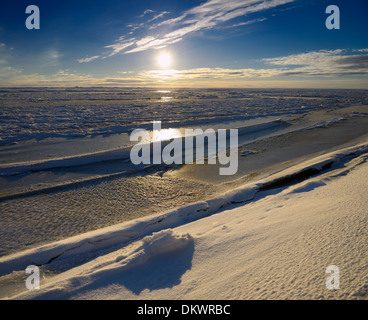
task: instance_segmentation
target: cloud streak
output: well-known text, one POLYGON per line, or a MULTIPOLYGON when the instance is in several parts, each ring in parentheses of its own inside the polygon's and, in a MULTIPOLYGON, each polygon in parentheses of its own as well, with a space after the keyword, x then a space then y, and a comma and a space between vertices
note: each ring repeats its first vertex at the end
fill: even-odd
MULTIPOLYGON (((295 0, 231 0, 227 1, 219 0, 209 0, 184 12, 180 16, 164 20, 154 25, 149 26, 148 30, 154 30, 156 34, 151 34, 141 38, 133 38, 121 40, 117 40, 115 44, 104 46, 113 50, 107 56, 112 56, 119 53, 125 54, 143 51, 151 49, 160 49, 183 40, 184 38, 197 32, 207 30, 216 27, 236 18, 243 17, 253 13, 257 13, 289 3, 295 0)), ((237 27, 256 22, 264 21, 266 19, 254 19, 248 22, 243 22, 232 26, 237 27)), ((160 18, 169 13, 165 11, 156 15, 147 22, 151 22, 160 18)), ((148 13, 154 13, 150 9, 148 13)), ((140 23, 140 27, 144 25, 140 23)))
POLYGON ((287 70, 282 70, 279 75, 310 76, 341 76, 364 75, 368 75, 368 55, 363 53, 368 52, 367 49, 350 50, 346 49, 338 49, 334 50, 321 50, 275 58, 263 59, 262 61, 269 65, 280 66, 288 68, 287 70), (357 52, 362 53, 363 54, 351 54, 357 52))
POLYGON ((145 16, 145 15, 150 13, 154 13, 154 11, 150 9, 148 9, 144 11, 142 15, 139 16, 139 18, 141 18, 145 16))
POLYGON ((82 58, 84 59, 78 59, 77 61, 80 63, 86 63, 90 62, 99 58, 100 56, 97 55, 97 56, 82 58))

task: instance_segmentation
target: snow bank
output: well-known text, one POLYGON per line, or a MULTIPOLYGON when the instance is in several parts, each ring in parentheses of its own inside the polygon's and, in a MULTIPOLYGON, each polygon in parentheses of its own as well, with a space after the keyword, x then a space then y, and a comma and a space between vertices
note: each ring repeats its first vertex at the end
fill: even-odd
POLYGON ((173 228, 159 231, 127 245, 122 245, 83 264, 42 281, 40 290, 27 290, 11 299, 153 299, 157 300, 178 299, 188 300, 195 299, 287 299, 366 299, 368 295, 367 245, 368 241, 367 197, 365 193, 356 190, 366 190, 368 186, 368 153, 352 158, 345 158, 342 165, 332 170, 268 195, 248 204, 228 207, 220 213, 173 228), (325 285, 330 276, 325 269, 332 264, 339 268, 340 290, 331 290, 325 285))
POLYGON ((76 255, 104 250, 117 245, 122 245, 161 230, 175 227, 213 214, 230 204, 247 202, 252 200, 256 195, 268 190, 287 186, 297 181, 301 181, 333 166, 338 166, 339 162, 349 157, 355 157, 368 152, 368 142, 359 145, 334 152, 312 159, 266 178, 255 183, 248 184, 208 200, 198 202, 163 213, 157 214, 79 235, 60 241, 6 256, 0 258, 0 276, 16 270, 23 270, 29 265, 40 265, 47 264, 55 260, 69 258, 76 255))

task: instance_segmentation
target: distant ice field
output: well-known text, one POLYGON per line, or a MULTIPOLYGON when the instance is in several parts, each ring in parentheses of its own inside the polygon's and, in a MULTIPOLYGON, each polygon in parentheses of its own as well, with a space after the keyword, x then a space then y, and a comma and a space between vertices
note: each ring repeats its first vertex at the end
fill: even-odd
POLYGON ((38 141, 51 138, 69 138, 122 133, 128 133, 137 127, 145 129, 150 127, 152 121, 161 121, 164 127, 177 127, 200 126, 207 123, 215 123, 236 120, 249 120, 257 117, 276 116, 305 113, 309 111, 346 106, 357 103, 368 103, 367 91, 347 90, 291 90, 217 89, 176 89, 162 90, 142 88, 135 89, 117 88, 71 88, 63 89, 41 88, 24 88, 20 89, 12 88, 1 88, 0 93, 0 145, 4 146, 31 140, 38 141))

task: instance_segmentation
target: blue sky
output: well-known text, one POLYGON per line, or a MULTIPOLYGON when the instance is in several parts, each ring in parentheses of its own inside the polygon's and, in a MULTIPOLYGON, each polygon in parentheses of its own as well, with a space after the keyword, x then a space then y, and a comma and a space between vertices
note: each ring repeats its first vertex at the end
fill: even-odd
POLYGON ((152 86, 169 87, 173 86, 216 87, 287 87, 368 88, 368 2, 364 0, 226 0, 179 1, 175 0, 143 1, 92 0, 88 1, 24 1, 19 0, 2 4, 0 16, 0 86, 104 86, 152 86), (30 3, 40 8, 40 30, 28 30, 25 25, 26 15, 25 10, 30 3), (325 12, 327 6, 332 4, 340 7, 340 30, 328 30, 324 24, 328 16, 325 12), (158 57, 163 54, 170 57, 170 64, 163 66, 158 63, 158 57))

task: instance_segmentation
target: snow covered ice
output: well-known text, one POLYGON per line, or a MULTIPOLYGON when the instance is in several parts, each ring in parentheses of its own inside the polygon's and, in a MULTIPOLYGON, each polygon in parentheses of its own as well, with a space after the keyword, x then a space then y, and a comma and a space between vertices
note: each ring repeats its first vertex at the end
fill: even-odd
POLYGON ((321 90, 187 89, 155 90, 106 88, 28 89, 2 88, 1 93, 0 190, 1 226, 0 271, 1 297, 21 299, 142 299, 293 298, 366 298, 367 269, 363 266, 366 259, 366 198, 363 191, 366 187, 368 132, 367 92, 356 90, 321 90), (134 165, 128 160, 132 144, 128 137, 135 128, 150 130, 153 121, 161 121, 163 127, 181 132, 186 128, 238 129, 239 135, 239 171, 233 176, 219 176, 218 165, 201 164, 167 165, 134 165), (349 284, 337 292, 328 291, 324 285, 326 267, 332 264, 339 265, 341 274, 349 284), (40 291, 28 291, 24 286, 25 268, 32 264, 39 265, 43 276, 40 291), (305 277, 296 277, 305 269, 305 277))

